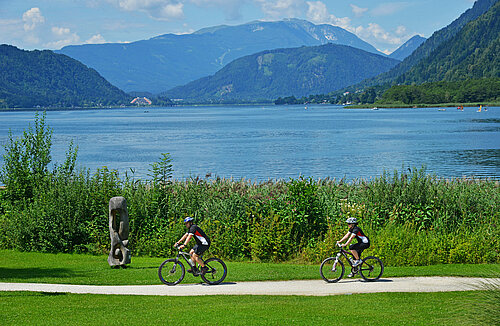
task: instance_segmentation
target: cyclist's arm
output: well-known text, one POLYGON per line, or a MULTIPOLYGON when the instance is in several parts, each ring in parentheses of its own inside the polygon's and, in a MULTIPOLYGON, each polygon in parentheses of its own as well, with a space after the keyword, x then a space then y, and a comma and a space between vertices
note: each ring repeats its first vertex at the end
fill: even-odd
POLYGON ((188 236, 188 233, 185 233, 181 238, 181 239, 176 242, 175 245, 176 246, 180 245, 178 244, 184 241, 188 236))
POLYGON ((345 244, 346 247, 351 241, 352 241, 355 236, 355 235, 356 234, 352 233, 349 239, 345 244))
POLYGON ((192 233, 188 233, 187 236, 187 237, 184 243, 184 246, 186 246, 189 242, 193 236, 193 235, 192 233))
POLYGON ((338 243, 342 242, 347 239, 350 233, 351 232, 347 232, 346 235, 340 240, 336 242, 338 243))
POLYGON ((193 236, 194 235, 190 233, 186 233, 181 239, 179 242, 181 242, 185 239, 184 243, 179 246, 181 249, 187 246, 187 245, 193 236))

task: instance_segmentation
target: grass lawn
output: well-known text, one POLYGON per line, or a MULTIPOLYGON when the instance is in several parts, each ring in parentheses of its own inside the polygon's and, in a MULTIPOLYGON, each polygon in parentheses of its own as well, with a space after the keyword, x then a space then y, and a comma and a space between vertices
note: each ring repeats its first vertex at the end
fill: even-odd
MULTIPOLYGON (((59 294, 20 292, 0 292, 0 317, 3 325, 25 325, 29 324, 44 325, 154 325, 170 323, 180 324, 221 325, 280 325, 287 324, 310 325, 346 325, 350 324, 367 325, 475 325, 474 319, 468 319, 473 313, 476 306, 468 304, 475 301, 479 292, 413 293, 393 293, 363 294, 321 297, 291 296, 211 296, 189 297, 132 296, 59 294)), ((478 313, 477 317, 482 318, 478 313)))
MULTIPOLYGON (((24 282, 95 285, 137 285, 160 284, 157 274, 158 267, 165 258, 132 257, 132 264, 126 269, 111 269, 107 262, 107 256, 99 256, 68 254, 56 254, 26 253, 8 250, 0 250, 0 282, 24 282)), ((319 271, 319 265, 310 265, 239 262, 227 262, 228 269, 227 282, 282 280, 320 279, 319 271)), ((417 267, 386 267, 383 277, 424 276, 458 276, 481 277, 498 277, 500 273, 500 264, 482 265, 471 265, 449 264, 417 267)), ((187 273, 183 283, 196 283, 201 281, 187 273)))

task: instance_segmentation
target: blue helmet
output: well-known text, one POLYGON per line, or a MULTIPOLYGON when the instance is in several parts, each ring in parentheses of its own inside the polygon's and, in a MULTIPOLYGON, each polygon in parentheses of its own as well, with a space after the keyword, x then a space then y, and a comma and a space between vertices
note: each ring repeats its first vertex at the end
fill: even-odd
POLYGON ((191 222, 189 221, 194 221, 194 218, 192 217, 187 217, 184 219, 184 223, 191 222))

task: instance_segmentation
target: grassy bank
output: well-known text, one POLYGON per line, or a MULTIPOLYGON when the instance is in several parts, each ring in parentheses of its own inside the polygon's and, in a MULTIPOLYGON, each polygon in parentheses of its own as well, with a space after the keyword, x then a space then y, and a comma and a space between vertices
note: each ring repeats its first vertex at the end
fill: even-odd
POLYGON ((275 296, 208 296, 184 298, 175 297, 126 296, 59 294, 18 292, 8 293, 0 293, 0 315, 3 325, 18 325, 35 323, 39 325, 119 325, 125 322, 130 325, 154 325, 166 323, 193 323, 204 325, 270 325, 296 324, 300 325, 351 324, 353 320, 362 325, 476 325, 481 321, 492 322, 490 315, 483 316, 477 309, 478 297, 478 292, 412 293, 363 294, 325 297, 275 296))

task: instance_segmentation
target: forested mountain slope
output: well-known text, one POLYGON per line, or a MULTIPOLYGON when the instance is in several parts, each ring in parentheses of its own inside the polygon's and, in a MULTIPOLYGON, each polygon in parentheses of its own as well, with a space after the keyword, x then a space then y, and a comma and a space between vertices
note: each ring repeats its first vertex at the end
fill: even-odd
POLYGON ((2 44, 0 48, 0 107, 14 108, 19 107, 28 108, 38 106, 66 107, 79 106, 115 105, 128 103, 129 99, 128 95, 108 82, 94 70, 67 56, 46 50, 42 51, 24 51, 13 46, 2 44))
POLYGON ((436 32, 429 38, 409 56, 399 64, 389 71, 372 78, 366 80, 349 88, 352 91, 359 89, 363 89, 370 86, 385 84, 395 84, 397 78, 408 71, 414 66, 427 57, 442 44, 455 36, 466 24, 487 12, 499 0, 479 0, 474 3, 473 7, 465 12, 448 26, 436 32))
POLYGON ((280 49, 258 53, 237 59, 229 64, 214 75, 191 82, 184 86, 178 87, 166 92, 165 96, 199 102, 210 101, 220 102, 229 101, 248 101, 271 100, 279 97, 292 95, 300 97, 305 95, 323 93, 338 89, 388 70, 398 63, 399 61, 344 45, 327 44, 321 46, 280 49))
POLYGON ((451 81, 489 77, 500 77, 500 2, 497 2, 489 11, 475 20, 470 22, 457 34, 452 38, 442 44, 428 57, 422 60, 409 71, 396 79, 396 82, 404 84, 440 81, 451 81))

